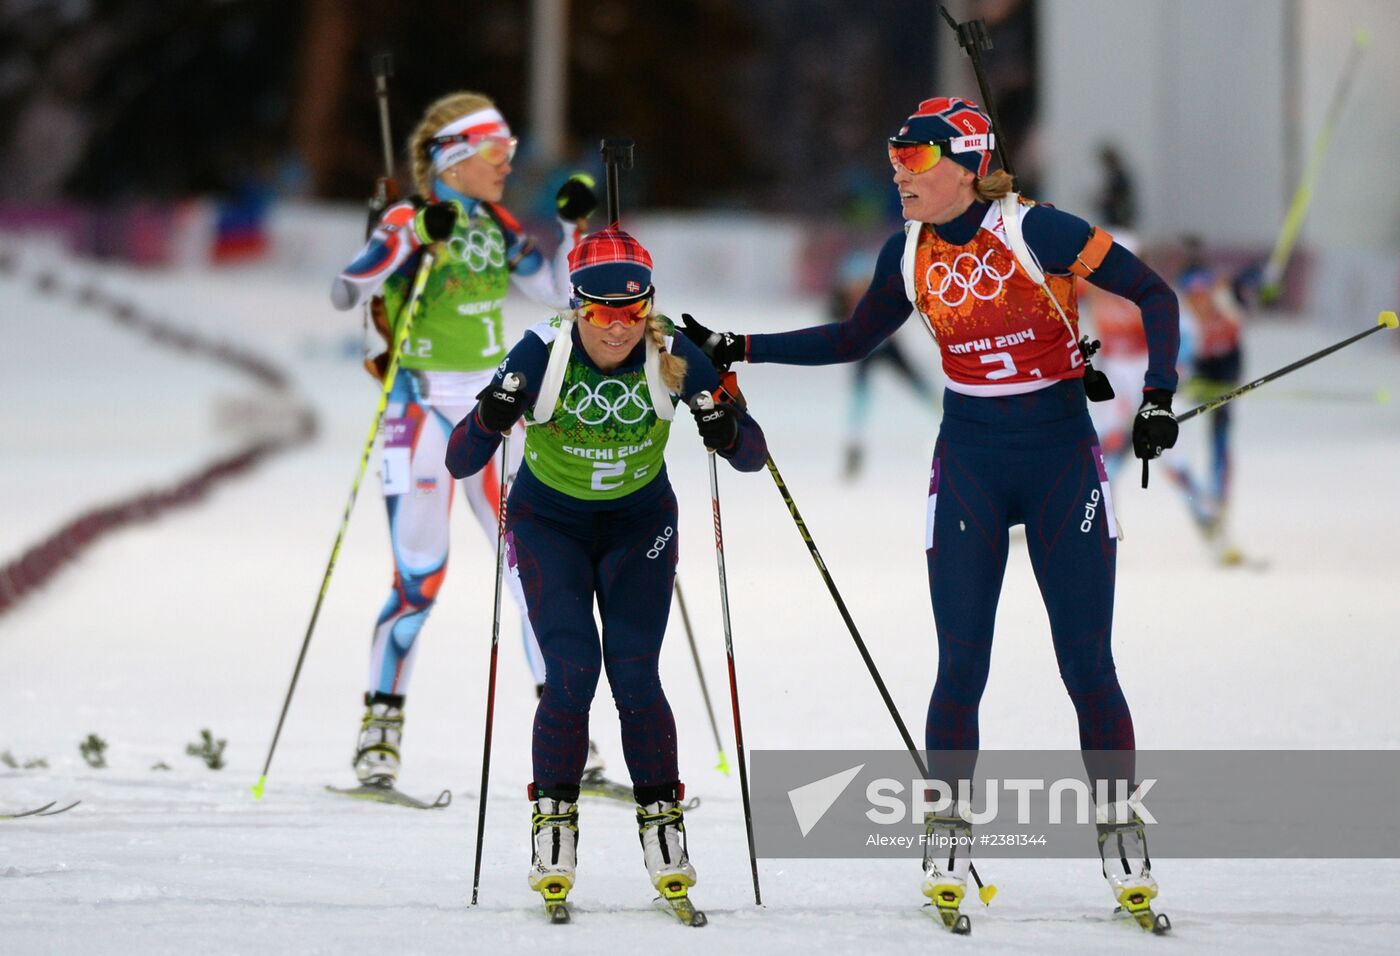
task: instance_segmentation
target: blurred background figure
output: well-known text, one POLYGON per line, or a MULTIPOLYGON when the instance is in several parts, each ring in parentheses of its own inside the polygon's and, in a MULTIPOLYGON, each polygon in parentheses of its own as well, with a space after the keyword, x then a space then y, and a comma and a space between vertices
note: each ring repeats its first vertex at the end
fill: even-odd
MULTIPOLYGON (((1114 387, 1114 398, 1108 401, 1089 403, 1089 412, 1100 440, 1109 479, 1114 480, 1132 450, 1131 434, 1133 419, 1142 398, 1136 385, 1147 372, 1148 348, 1140 311, 1134 302, 1108 292, 1080 277, 1076 284, 1083 317, 1087 319, 1085 333, 1100 343, 1099 351, 1092 359, 1094 366, 1105 374, 1114 387)), ((1114 241, 1130 252, 1139 254, 1139 243, 1129 229, 1113 229, 1114 241)))
MULTIPOLYGON (((910 388, 932 412, 941 407, 937 391, 929 378, 917 370, 898 343, 895 336, 884 340, 869 355, 853 364, 848 419, 849 430, 843 466, 843 477, 848 481, 854 481, 860 476, 864 461, 867 425, 872 403, 870 375, 877 366, 886 365, 898 379, 910 388)), ((833 322, 843 322, 851 316, 857 304, 870 286, 878 250, 857 249, 843 256, 828 302, 828 319, 833 322)))
MULTIPOLYGON (((1241 382, 1242 365, 1241 328, 1243 315, 1234 294, 1231 280, 1207 262, 1199 235, 1187 235, 1182 240, 1186 259, 1176 280, 1182 315, 1182 341, 1180 364, 1183 370, 1183 393, 1195 405, 1231 390, 1241 382)), ((1206 416, 1208 428, 1206 462, 1203 474, 1192 471, 1188 456, 1180 456, 1168 465, 1169 474, 1184 493, 1194 521, 1222 565, 1242 564, 1245 556, 1230 539, 1226 526, 1233 465, 1231 434, 1233 403, 1227 403, 1206 416)))
POLYGON ((1103 179, 1096 203, 1101 221, 1109 228, 1118 227, 1114 234, 1121 234, 1122 230, 1135 228, 1137 219, 1137 203, 1134 183, 1120 153, 1112 144, 1104 143, 1099 150, 1098 157, 1103 179))

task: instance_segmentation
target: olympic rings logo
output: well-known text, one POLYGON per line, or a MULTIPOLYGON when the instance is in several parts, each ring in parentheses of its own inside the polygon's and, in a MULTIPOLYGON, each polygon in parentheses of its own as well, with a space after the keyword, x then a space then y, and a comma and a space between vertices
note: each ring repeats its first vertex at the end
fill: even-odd
POLYGON ((465 236, 453 236, 448 243, 448 248, 451 255, 474 272, 480 272, 489 267, 500 268, 506 265, 504 238, 498 233, 474 229, 465 236))
POLYGON ((630 388, 623 381, 616 379, 605 379, 594 388, 585 382, 578 382, 566 393, 563 402, 564 411, 574 416, 584 424, 592 426, 601 425, 611 417, 615 417, 620 424, 631 425, 641 423, 652 410, 651 402, 640 393, 646 382, 639 381, 630 388))
POLYGON ((960 253, 950 265, 941 261, 932 261, 925 275, 926 289, 937 296, 945 306, 956 307, 965 302, 969 295, 983 301, 992 300, 1000 294, 1004 286, 1004 282, 1014 274, 1016 265, 1012 262, 1004 273, 998 272, 991 261, 996 249, 989 249, 980 260, 973 253, 960 253), (950 299, 950 293, 955 294, 956 299, 950 299))

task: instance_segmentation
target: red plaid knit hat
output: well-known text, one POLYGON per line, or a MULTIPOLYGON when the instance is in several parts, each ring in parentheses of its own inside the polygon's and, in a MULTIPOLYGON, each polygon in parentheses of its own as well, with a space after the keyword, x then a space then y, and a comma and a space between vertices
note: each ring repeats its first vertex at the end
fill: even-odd
POLYGON ((588 234, 569 254, 570 280, 576 293, 591 297, 622 297, 641 296, 651 289, 652 258, 645 248, 629 234, 614 226, 588 234))

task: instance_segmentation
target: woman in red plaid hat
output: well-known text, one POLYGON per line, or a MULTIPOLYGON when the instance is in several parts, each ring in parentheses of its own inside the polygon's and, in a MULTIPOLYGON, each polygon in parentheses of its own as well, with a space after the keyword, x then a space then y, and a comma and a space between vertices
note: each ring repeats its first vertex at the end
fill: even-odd
MULTIPOLYGON (((1029 556, 1045 603, 1061 676, 1076 710, 1087 769, 1093 781, 1133 777, 1134 726, 1112 662, 1111 630, 1118 531, 1102 456, 1087 410, 1086 373, 1077 324, 1075 276, 1134 302, 1140 310, 1150 355, 1132 438, 1138 458, 1154 458, 1176 441, 1176 423, 1171 413, 1179 339, 1177 299, 1165 282, 1107 233, 1068 213, 1018 197, 1007 172, 988 170, 995 144, 991 121, 977 104, 956 98, 926 99, 887 144, 906 225, 883 246, 867 291, 847 321, 777 334, 719 334, 691 321, 681 330, 723 367, 738 361, 817 365, 860 360, 885 340, 916 310, 939 346, 946 383, 941 429, 933 451, 924 542, 938 641, 938 671, 927 714, 926 744, 934 777, 951 781, 970 776, 979 742, 978 707, 988 674, 994 624, 1012 525, 1025 524, 1029 556)), ((1122 807, 1100 807, 1104 872, 1116 897, 1127 909, 1145 914, 1157 888, 1148 868, 1142 824, 1122 807)), ((929 845, 959 848, 947 855, 926 853, 923 890, 953 926, 969 873, 968 823, 953 805, 927 819, 929 845)))
MULTIPOLYGON (((569 302, 566 257, 583 222, 597 204, 586 175, 571 178, 557 194, 559 249, 551 263, 500 202, 518 141, 491 100, 479 93, 463 92, 446 95, 430 105, 410 137, 409 147, 416 197, 387 208, 359 256, 333 281, 332 302, 344 310, 372 301, 387 341, 392 341, 424 249, 432 244, 436 254, 386 407, 381 472, 395 566, 393 587, 374 627, 365 711, 353 763, 361 784, 392 789, 399 771, 403 709, 421 630, 445 578, 454 483, 442 463, 447 437, 506 352, 501 307, 512 284, 539 303, 559 309, 569 302)), ((463 496, 487 539, 495 542, 499 476, 493 466, 462 485, 463 496)), ((538 685, 543 683, 543 665, 518 592, 512 592, 522 612, 524 646, 538 685)), ((387 355, 369 363, 382 379, 387 355)))
MULTIPOLYGON (((525 420, 525 458, 509 494, 506 529, 510 574, 520 581, 547 669, 533 730, 533 857, 528 883, 548 898, 566 893, 574 883, 580 783, 588 748, 588 714, 601 670, 606 666, 621 724, 623 749, 634 788, 645 865, 652 885, 668 896, 683 895, 696 878, 687 853, 674 720, 656 669, 669 611, 678 551, 676 500, 666 473, 664 452, 677 402, 718 389, 720 380, 710 360, 654 309, 651 256, 633 237, 613 227, 585 237, 569 256, 574 309, 531 328, 500 365, 474 410, 452 431, 446 466, 459 478, 484 468, 506 430, 525 420), (592 614, 595 602, 604 628, 601 645, 592 614), (504 384, 511 374, 524 384, 512 391, 504 384)), ((722 402, 696 419, 704 444, 741 471, 757 471, 767 459, 766 442, 759 426, 740 406, 722 402)))

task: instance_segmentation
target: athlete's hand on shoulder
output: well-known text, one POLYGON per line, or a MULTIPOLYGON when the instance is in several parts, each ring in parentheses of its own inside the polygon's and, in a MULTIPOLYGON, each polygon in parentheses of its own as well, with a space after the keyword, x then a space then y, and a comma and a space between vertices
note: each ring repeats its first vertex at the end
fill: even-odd
POLYGON ((746 336, 728 332, 715 332, 697 322, 691 314, 683 313, 679 331, 704 352, 719 369, 726 369, 735 362, 747 361, 747 345, 746 336))
POLYGON ((1152 459, 1161 455, 1165 449, 1173 447, 1177 439, 1179 426, 1173 415, 1171 407, 1173 392, 1161 389, 1147 389, 1144 393, 1143 402, 1134 419, 1132 433, 1134 453, 1139 459, 1152 459))
POLYGON ((712 400, 708 403, 696 402, 689 406, 696 421, 697 429, 707 449, 714 451, 726 450, 733 446, 739 434, 738 408, 728 401, 716 403, 712 400))
POLYGON ((568 222, 575 222, 585 219, 598 208, 598 199, 594 190, 595 180, 590 175, 580 172, 572 175, 559 189, 556 196, 556 207, 559 218, 568 222))
POLYGON ((415 234, 420 241, 425 244, 446 239, 451 236, 456 223, 458 212, 456 204, 448 202, 429 202, 420 208, 415 215, 413 222, 415 234))
POLYGON ((477 420, 486 431, 501 432, 508 432, 524 413, 525 394, 518 384, 512 389, 506 384, 493 381, 478 394, 477 420))

